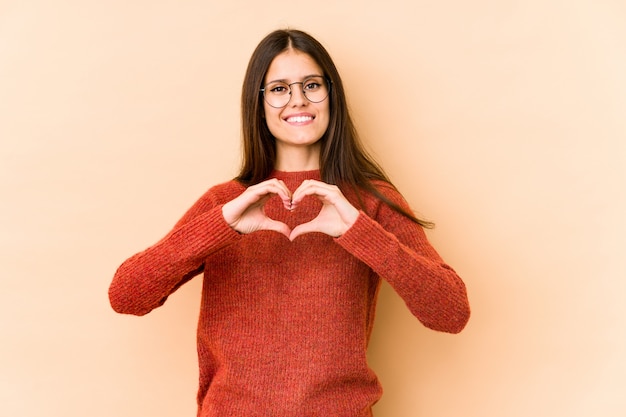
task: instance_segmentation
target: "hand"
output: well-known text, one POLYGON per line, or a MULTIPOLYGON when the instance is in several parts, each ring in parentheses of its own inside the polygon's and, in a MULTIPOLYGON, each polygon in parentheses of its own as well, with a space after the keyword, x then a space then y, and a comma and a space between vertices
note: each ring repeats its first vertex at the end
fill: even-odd
POLYGON ((222 208, 222 213, 225 220, 233 229, 242 234, 247 234, 261 230, 271 230, 281 233, 289 238, 291 231, 287 225, 281 222, 269 218, 265 213, 264 207, 267 201, 274 195, 278 195, 283 202, 284 208, 291 211, 291 194, 289 190, 282 181, 275 179, 271 179, 249 187, 241 194, 241 195, 227 203, 222 208))
POLYGON ((346 199, 337 186, 314 180, 305 180, 294 193, 291 200, 291 209, 297 209, 298 204, 307 196, 316 196, 323 204, 322 208, 317 216, 309 222, 296 226, 288 237, 293 241, 297 237, 304 234, 312 232, 320 232, 335 237, 343 235, 355 222, 359 215, 359 211, 346 199))

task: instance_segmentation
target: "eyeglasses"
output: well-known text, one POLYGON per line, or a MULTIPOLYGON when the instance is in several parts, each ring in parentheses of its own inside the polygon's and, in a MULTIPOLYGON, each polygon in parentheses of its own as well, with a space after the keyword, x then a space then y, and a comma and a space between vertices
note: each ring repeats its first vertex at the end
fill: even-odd
POLYGON ((292 86, 300 83, 304 97, 309 101, 313 103, 318 103, 323 101, 329 96, 331 82, 322 76, 312 76, 301 82, 295 82, 290 84, 280 81, 276 81, 269 83, 259 90, 264 94, 265 101, 272 107, 277 108, 285 107, 290 101, 292 94, 292 86))

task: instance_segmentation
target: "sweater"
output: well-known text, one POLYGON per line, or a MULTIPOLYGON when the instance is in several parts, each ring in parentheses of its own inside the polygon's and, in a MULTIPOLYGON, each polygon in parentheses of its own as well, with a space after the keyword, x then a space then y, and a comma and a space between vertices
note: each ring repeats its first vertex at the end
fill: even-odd
MULTIPOLYGON (((427 327, 442 332, 457 333, 463 329, 470 315, 465 285, 453 269, 444 262, 428 241, 421 227, 371 195, 363 192, 360 205, 355 194, 343 189, 344 195, 360 210, 356 223, 337 239, 321 233, 308 233, 291 241, 284 235, 271 231, 260 231, 243 235, 228 226, 222 215, 222 206, 246 190, 242 184, 234 180, 210 188, 187 212, 167 235, 154 245, 123 262, 116 272, 109 289, 109 298, 114 311, 141 316, 162 305, 176 289, 203 271, 203 288, 197 335, 199 370, 198 417, 241 417, 264 416, 291 417, 371 417, 371 407, 382 396, 382 388, 366 361, 366 351, 372 329, 378 290, 383 278, 402 297, 411 313, 427 327)), ((291 228, 313 219, 321 209, 321 201, 307 196, 294 212, 286 210, 278 197, 274 196, 267 201, 265 209, 268 216, 285 223, 291 228)), ((275 172, 271 176, 283 180, 292 193, 305 179, 320 179, 319 171, 275 172)), ((392 201, 408 209, 406 201, 390 184, 376 181, 375 186, 392 201)))

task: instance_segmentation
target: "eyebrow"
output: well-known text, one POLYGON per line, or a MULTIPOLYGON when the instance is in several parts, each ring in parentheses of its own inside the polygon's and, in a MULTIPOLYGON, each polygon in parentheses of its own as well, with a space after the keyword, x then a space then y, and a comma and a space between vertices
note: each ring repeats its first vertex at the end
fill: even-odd
MULTIPOLYGON (((309 74, 311 75, 306 75, 306 76, 302 78, 302 81, 315 77, 324 78, 324 76, 323 75, 315 74, 309 74)), ((280 82, 287 84, 289 84, 288 79, 275 79, 277 80, 272 80, 267 82, 266 85, 271 83, 280 82)))

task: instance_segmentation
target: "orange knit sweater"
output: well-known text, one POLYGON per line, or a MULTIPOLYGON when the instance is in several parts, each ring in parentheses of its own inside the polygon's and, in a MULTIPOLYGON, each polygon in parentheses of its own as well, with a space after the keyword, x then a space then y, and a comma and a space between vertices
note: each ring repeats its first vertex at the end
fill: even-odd
MULTIPOLYGON (((283 235, 268 230, 241 236, 225 223, 220 208, 245 190, 241 184, 231 181, 212 188, 194 205, 161 241, 125 261, 118 269, 109 289, 110 304, 120 313, 142 315, 161 305, 179 286, 203 271, 204 278, 197 338, 200 374, 198 404, 198 417, 241 417, 264 416, 289 417, 371 417, 371 406, 380 398, 382 391, 375 375, 366 364, 366 350, 373 323, 377 294, 381 279, 386 279, 406 303, 411 312, 428 328, 455 334, 464 328, 470 313, 464 282, 445 264, 429 243, 422 229, 375 198, 365 195, 364 205, 356 222, 343 236, 336 239, 320 233, 303 234, 292 242, 283 235)), ((294 212, 286 211, 278 198, 271 198, 266 205, 266 214, 292 227, 315 218, 322 205, 317 198, 307 197, 294 212)), ((293 192, 305 178, 320 179, 319 171, 275 172, 273 176, 283 180, 293 192)), ((387 196, 407 208, 405 200, 388 185, 381 183, 377 186, 387 196)), ((347 198, 359 207, 354 195, 344 191, 347 198)))

